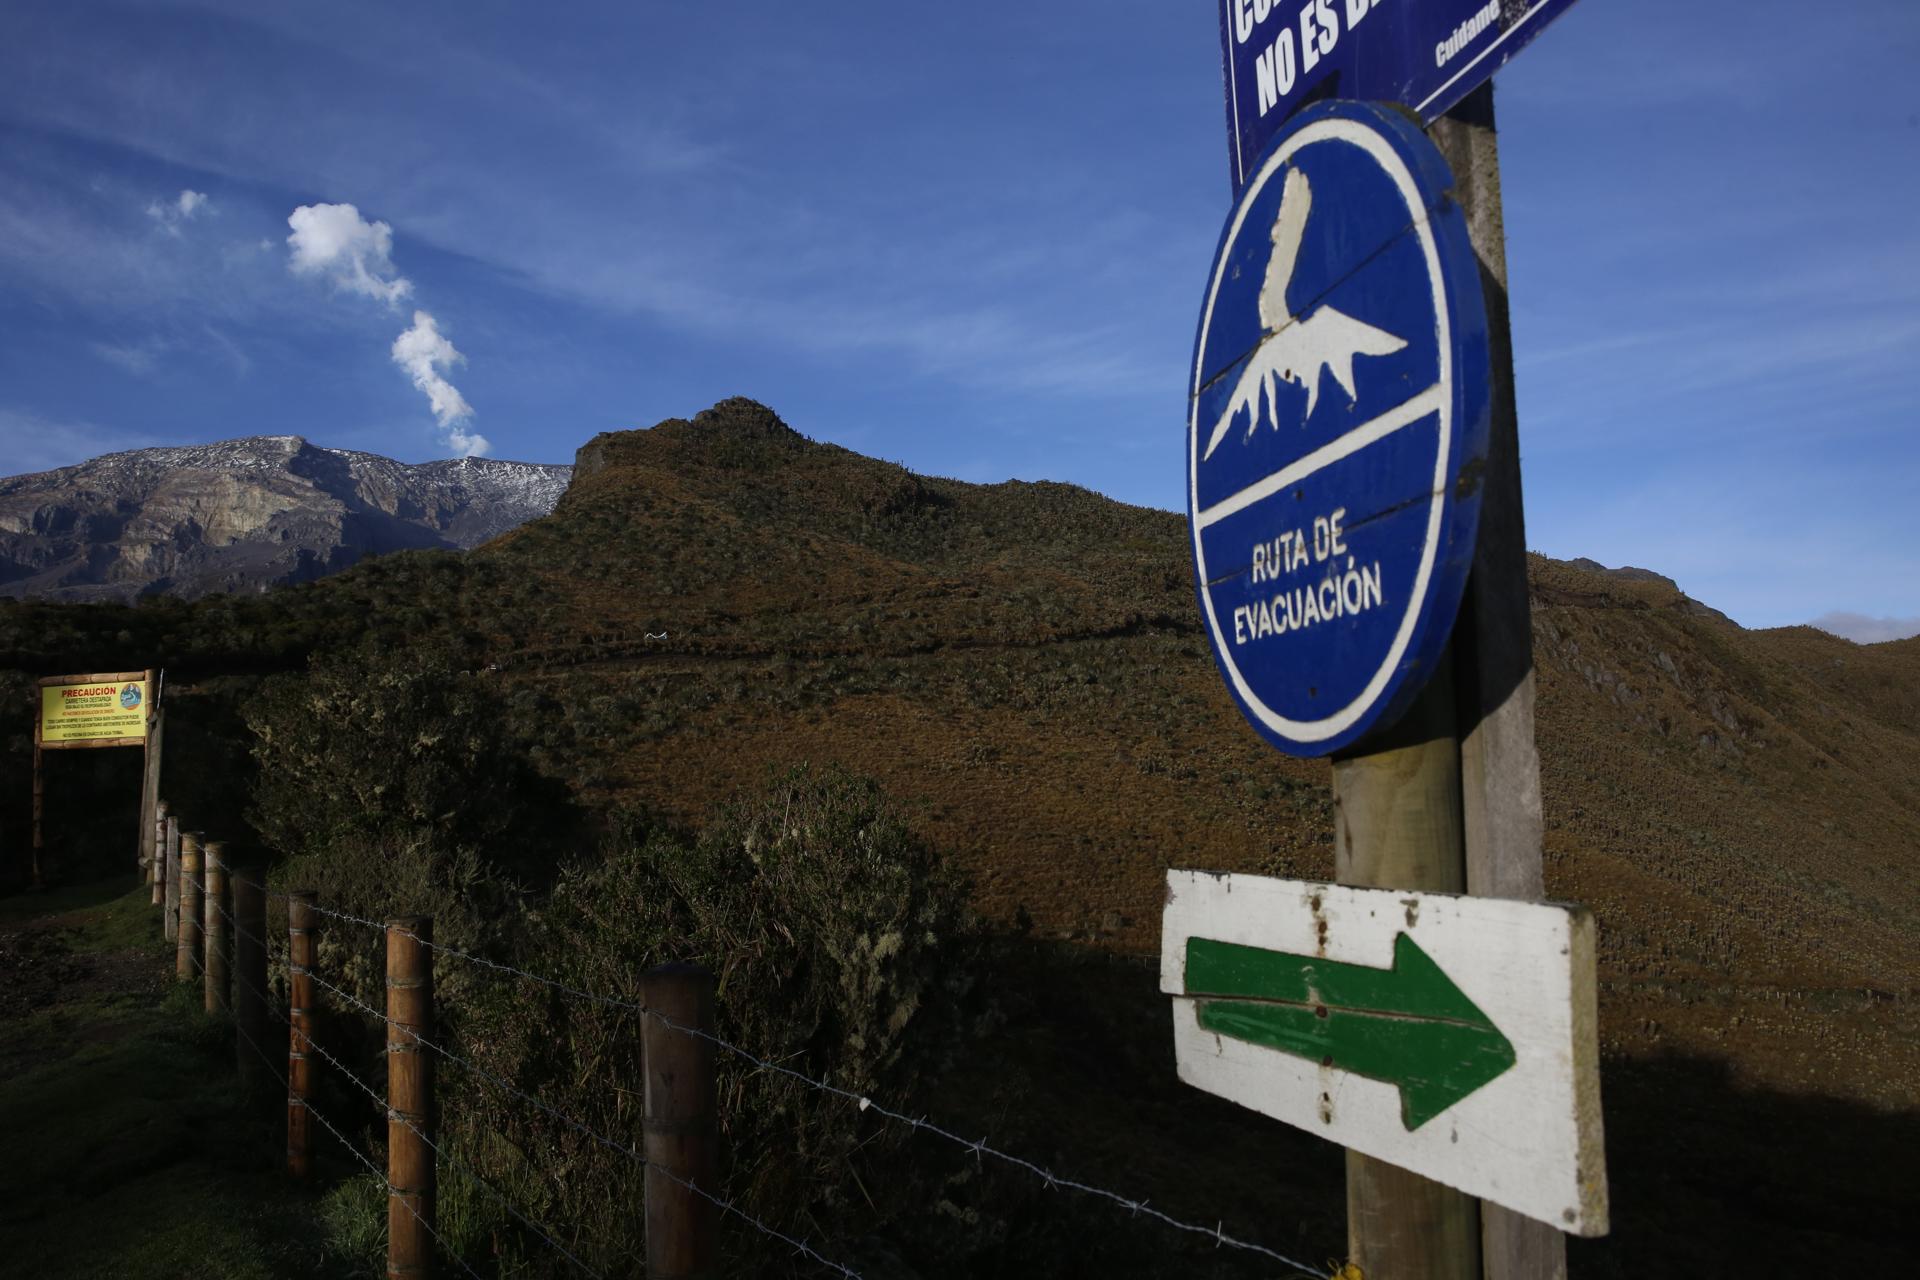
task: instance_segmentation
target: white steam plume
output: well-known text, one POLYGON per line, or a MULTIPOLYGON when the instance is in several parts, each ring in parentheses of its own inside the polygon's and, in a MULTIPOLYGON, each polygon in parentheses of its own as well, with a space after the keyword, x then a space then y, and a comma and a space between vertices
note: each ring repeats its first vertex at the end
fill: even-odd
POLYGON ((289 265, 296 274, 325 277, 338 289, 379 299, 394 307, 412 293, 412 283, 398 273, 391 260, 392 230, 387 222, 364 220, 354 204, 312 204, 296 208, 287 220, 293 232, 286 238, 293 254, 289 265))
MULTIPOLYGON (((289 217, 290 268, 296 275, 324 277, 338 290, 370 297, 394 307, 414 293, 412 283, 398 272, 392 261, 392 228, 387 222, 365 219, 353 203, 319 204, 297 207, 289 217)), ((448 446, 462 456, 486 455, 492 447, 485 437, 468 428, 475 411, 445 375, 465 358, 439 330, 433 315, 423 310, 414 310, 413 324, 393 341, 390 356, 427 398, 448 446)))
POLYGON ((415 310, 412 326, 394 341, 391 351, 393 361, 408 372, 415 386, 425 394, 450 446, 464 456, 486 455, 491 446, 484 436, 465 429, 474 412, 460 391, 445 378, 444 373, 465 358, 438 329, 433 316, 422 310, 415 310))

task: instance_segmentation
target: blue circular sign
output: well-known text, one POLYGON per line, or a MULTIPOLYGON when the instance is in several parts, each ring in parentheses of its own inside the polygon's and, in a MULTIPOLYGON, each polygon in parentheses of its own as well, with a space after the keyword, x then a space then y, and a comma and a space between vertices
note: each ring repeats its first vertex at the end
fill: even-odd
POLYGON ((1198 331, 1189 400, 1188 508, 1199 600, 1222 676, 1247 719, 1276 747, 1295 755, 1329 755, 1399 718, 1445 652, 1473 556, 1489 421, 1490 360, 1478 265, 1445 161, 1417 126, 1387 107, 1331 101, 1309 109, 1271 141, 1231 214, 1215 257, 1198 331))

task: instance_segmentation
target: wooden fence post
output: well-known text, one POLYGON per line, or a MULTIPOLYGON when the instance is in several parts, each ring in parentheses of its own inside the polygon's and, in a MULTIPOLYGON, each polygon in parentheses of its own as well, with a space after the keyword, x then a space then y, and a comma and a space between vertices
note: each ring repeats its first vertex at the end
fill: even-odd
POLYGON ((651 1014, 643 1019, 644 1089, 644 1133, 647 1270, 648 1280, 694 1280, 718 1274, 717 1205, 691 1188, 714 1193, 717 1164, 716 1080, 713 1042, 680 1028, 714 1033, 714 976, 709 970, 691 963, 659 966, 643 976, 641 1000, 651 1014))
POLYGON ((432 1275, 435 1202, 435 1154, 433 1148, 433 1063, 418 1038, 432 1032, 432 918, 409 916, 388 919, 386 926, 386 1013, 387 1019, 389 1242, 387 1275, 392 1280, 411 1280, 432 1275))
POLYGON ((312 1129, 306 1104, 314 1085, 311 1039, 313 1027, 313 982, 311 974, 315 958, 315 893, 309 889, 289 892, 289 1021, 287 1153, 288 1173, 301 1180, 310 1176, 312 1163, 312 1129))
POLYGON ((202 966, 205 1011, 211 1013, 225 1012, 229 1006, 229 946, 231 934, 229 911, 226 903, 228 875, 224 843, 209 840, 202 845, 203 878, 204 958, 202 966))
POLYGON ((177 941, 178 925, 181 835, 178 816, 170 816, 166 820, 165 867, 165 880, 163 910, 163 929, 165 940, 177 941))
POLYGON ((179 981, 190 981, 201 973, 202 927, 202 893, 201 889, 202 851, 200 835, 192 832, 183 834, 180 858, 176 960, 176 976, 179 981))
POLYGON ((159 794, 164 730, 164 714, 161 708, 162 691, 159 671, 148 669, 142 673, 147 696, 144 734, 141 741, 143 755, 140 818, 136 862, 144 874, 150 861, 156 830, 154 821, 159 794))
POLYGON ((250 867, 235 873, 230 884, 234 927, 232 1000, 236 1031, 236 1058, 242 1080, 251 1087, 258 1084, 264 1064, 262 1056, 266 1051, 266 1011, 267 959, 265 942, 266 902, 263 871, 250 867))
POLYGON ((168 819, 169 805, 164 799, 155 803, 155 813, 151 846, 145 861, 146 880, 151 887, 151 905, 163 905, 165 897, 166 844, 165 833, 168 819))

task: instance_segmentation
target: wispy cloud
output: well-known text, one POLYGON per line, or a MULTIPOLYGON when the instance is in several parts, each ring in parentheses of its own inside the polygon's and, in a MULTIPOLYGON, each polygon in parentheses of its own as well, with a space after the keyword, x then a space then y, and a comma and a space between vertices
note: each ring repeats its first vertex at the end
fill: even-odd
POLYGON ((147 216, 155 221, 169 234, 176 237, 181 236, 181 226, 210 210, 209 197, 204 193, 183 188, 173 200, 164 202, 157 200, 149 203, 146 209, 147 216))
POLYGON ((170 344, 158 337, 147 337, 131 343, 92 342, 88 345, 96 356, 130 374, 141 377, 151 375, 159 368, 161 356, 168 350, 170 344))
POLYGON ((1837 611, 1830 612, 1812 620, 1809 625, 1859 644, 1871 644, 1906 639, 1920 634, 1920 617, 1901 618, 1873 617, 1857 613, 1837 611))
MULTIPOLYGON (((824 199, 737 159, 741 138, 688 106, 732 96, 722 83, 663 64, 653 76, 603 82, 508 56, 486 41, 449 37, 425 60, 406 39, 370 44, 349 25, 229 4, 235 39, 262 40, 261 26, 279 33, 238 78, 283 111, 315 120, 309 145, 293 156, 262 115, 207 117, 200 99, 170 100, 158 120, 131 109, 141 85, 90 83, 91 92, 128 106, 113 114, 35 96, 32 115, 231 180, 334 192, 374 192, 411 247, 426 238, 539 292, 709 338, 747 336, 772 350, 853 360, 882 356, 973 390, 1122 399, 1179 387, 1178 355, 1190 340, 1188 277, 1213 240, 1211 225, 1169 237, 1165 223, 1124 205, 1090 206, 1078 171, 989 185, 959 178, 894 218, 870 200, 824 199), (266 82, 284 39, 298 40, 304 58, 330 51, 314 75, 266 82), (1073 233, 1036 240, 1009 232, 1031 219, 1046 223, 1072 209, 1073 233), (500 166, 500 146, 538 138, 527 166, 500 166), (1178 282, 1176 307, 1139 291, 1170 271, 1178 282), (378 88, 348 101, 330 89, 344 75, 378 88), (1178 311, 1179 322, 1138 321, 1178 311), (389 127, 403 109, 410 128, 389 127)), ((352 205, 307 205, 310 215, 330 210, 339 225, 312 227, 300 259, 337 288, 403 308, 417 300, 392 262, 394 229, 352 205)), ((742 52, 727 78, 765 75, 764 60, 789 56, 816 75, 815 54, 763 49, 742 52)), ((388 34, 432 21, 395 13, 388 34)))
POLYGON ((240 345, 226 333, 211 323, 202 327, 211 349, 226 359, 238 376, 244 377, 252 371, 252 359, 240 345))

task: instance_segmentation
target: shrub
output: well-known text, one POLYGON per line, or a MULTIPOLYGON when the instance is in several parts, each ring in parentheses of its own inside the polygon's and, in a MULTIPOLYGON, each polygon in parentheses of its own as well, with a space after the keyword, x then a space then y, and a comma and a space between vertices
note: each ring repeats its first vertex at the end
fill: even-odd
POLYGON ((513 829, 520 816, 517 786, 524 770, 482 681, 438 650, 408 649, 389 659, 360 649, 339 657, 316 657, 305 677, 283 676, 268 681, 244 717, 256 740, 253 751, 261 767, 251 819, 268 844, 288 854, 322 854, 377 834, 395 843, 442 850, 489 845, 513 829))
MULTIPOLYGON (((915 838, 872 781, 799 767, 721 810, 696 839, 630 822, 599 865, 563 877, 529 941, 527 967, 580 989, 638 1001, 642 974, 666 960, 697 960, 717 974, 719 1035, 761 1057, 861 1095, 902 1097, 919 1074, 939 1067, 956 1042, 954 1011, 972 965, 961 887, 927 845, 915 838)), ((773 1225, 820 1243, 857 1239, 905 1208, 928 1203, 928 1187, 902 1160, 897 1129, 881 1127, 855 1105, 723 1051, 719 1057, 725 1193, 773 1225)), ((492 1071, 606 1135, 640 1145, 640 1018, 631 1011, 559 997, 547 989, 515 982, 471 1003, 462 1039, 492 1071)), ((514 1154, 516 1182, 529 1166, 544 1172, 545 1193, 535 1212, 571 1224, 595 1265, 620 1270, 642 1256, 640 1166, 495 1088, 455 1120, 462 1134, 493 1133, 514 1154)), ((730 1230, 731 1267, 740 1273, 778 1274, 789 1261, 755 1232, 730 1230)))
MULTIPOLYGON (((398 913, 433 915, 437 941, 466 950, 492 946, 513 924, 524 889, 552 879, 551 833, 540 825, 561 812, 552 786, 534 775, 508 731, 486 678, 465 671, 441 651, 404 650, 389 659, 363 651, 315 660, 307 675, 272 677, 244 713, 259 766, 249 818, 267 844, 287 859, 272 875, 276 887, 314 888, 324 907, 376 920, 398 913)), ((322 932, 319 959, 358 996, 378 1004, 381 936, 374 930, 341 927, 322 932)), ((472 979, 463 967, 441 966, 451 999, 472 979)))

